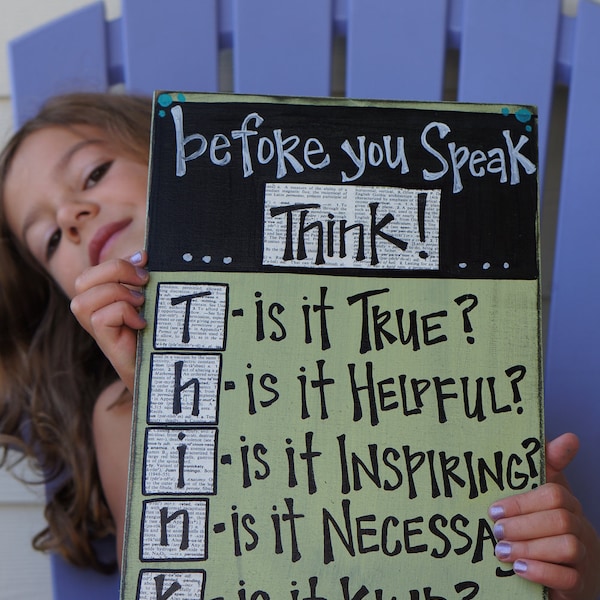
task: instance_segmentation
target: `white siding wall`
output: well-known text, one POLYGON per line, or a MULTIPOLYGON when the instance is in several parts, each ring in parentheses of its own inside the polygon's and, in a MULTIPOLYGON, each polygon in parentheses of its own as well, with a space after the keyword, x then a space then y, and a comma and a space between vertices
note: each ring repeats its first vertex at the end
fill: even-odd
POLYGON ((43 498, 43 490, 42 486, 27 487, 2 470, 0 474, 0 530, 1 534, 0 551, 0 580, 2 584, 1 597, 5 600, 21 600, 27 598, 50 598, 50 581, 49 562, 47 557, 31 548, 31 538, 44 527, 41 505, 43 498))
MULTIPOLYGON (((14 480, 10 475, 0 470, 0 577, 3 600, 20 600, 24 598, 51 599, 49 564, 47 557, 31 549, 30 541, 33 535, 43 527, 41 489, 33 492, 14 480)), ((0 20, 0 144, 4 143, 12 131, 12 121, 10 101, 10 86, 7 62, 6 44, 8 40, 52 19, 87 4, 91 0, 34 0, 0 0, 2 16, 0 20)), ((105 0, 109 20, 120 15, 120 0, 105 0)), ((575 14, 578 0, 563 0, 564 11, 568 14, 575 14)))

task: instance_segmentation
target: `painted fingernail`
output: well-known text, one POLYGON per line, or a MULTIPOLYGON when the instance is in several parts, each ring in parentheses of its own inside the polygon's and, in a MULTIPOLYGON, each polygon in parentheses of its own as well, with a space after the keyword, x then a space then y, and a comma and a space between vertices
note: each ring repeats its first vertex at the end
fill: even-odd
POLYGON ((139 277, 144 280, 148 277, 148 271, 140 267, 136 267, 136 272, 138 276, 139 277))
POLYGON ((518 560, 513 563, 513 569, 515 573, 520 573, 518 574, 526 573, 527 571, 527 565, 526 561, 518 560))
POLYGON ((133 289, 128 290, 130 291, 131 295, 135 297, 136 298, 140 298, 144 296, 144 295, 141 291, 133 289))
POLYGON ((142 260, 142 254, 141 252, 137 252, 130 257, 130 262, 135 265, 136 264, 140 263, 142 260))
POLYGON ((505 512, 503 507, 498 505, 493 505, 489 508, 488 513, 489 515, 492 520, 495 521, 505 516, 505 512))
POLYGON ((504 526, 501 524, 496 523, 494 526, 493 531, 494 535, 498 541, 503 539, 505 535, 504 530, 504 526))
POLYGON ((501 559, 505 559, 509 557, 511 552, 511 544, 507 542, 499 542, 495 547, 495 555, 501 559))

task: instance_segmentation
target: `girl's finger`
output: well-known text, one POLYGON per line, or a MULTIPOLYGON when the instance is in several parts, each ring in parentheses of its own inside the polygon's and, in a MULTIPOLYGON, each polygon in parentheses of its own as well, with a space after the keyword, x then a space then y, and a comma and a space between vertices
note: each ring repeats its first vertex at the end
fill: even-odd
POLYGON ((127 328, 134 330, 144 329, 146 322, 133 305, 127 302, 114 302, 114 303, 99 310, 93 313, 90 318, 90 324, 95 338, 100 338, 114 335, 116 329, 127 328))
POLYGON ((92 316, 98 311, 106 307, 116 303, 121 302, 131 305, 136 310, 144 304, 144 294, 138 290, 129 288, 117 283, 111 282, 98 285, 74 297, 71 301, 70 307, 72 312, 80 323, 86 330, 90 331, 92 316))
POLYGON ((549 483, 528 492, 505 498, 494 503, 490 506, 489 515, 494 521, 520 515, 527 515, 544 511, 556 509, 565 509, 569 512, 579 514, 581 509, 578 500, 572 495, 568 489, 561 485, 556 483, 549 483))
POLYGON ((583 544, 575 535, 565 534, 546 538, 536 539, 522 542, 516 541, 499 541, 495 548, 495 556, 503 562, 513 562, 520 559, 530 559, 544 562, 561 564, 574 566, 580 562, 585 555, 585 548, 583 544))
POLYGON ((518 541, 548 538, 559 535, 570 534, 578 536, 581 532, 582 526, 580 518, 572 512, 563 508, 559 508, 498 520, 494 526, 494 534, 497 540, 503 540, 518 541))
POLYGON ((135 286, 142 286, 146 284, 148 280, 148 272, 141 266, 135 265, 128 261, 123 259, 113 259, 87 269, 82 274, 78 276, 75 282, 75 290, 77 295, 97 286, 105 283, 112 282, 127 284, 135 286))
POLYGON ((572 567, 526 559, 519 559, 513 563, 513 569, 516 574, 530 581, 538 583, 557 591, 575 593, 581 590, 583 584, 582 579, 578 571, 572 567))
POLYGON ((136 330, 142 329, 146 324, 144 320, 134 307, 130 304, 122 302, 116 302, 95 312, 90 321, 90 332, 115 369, 120 378, 130 391, 133 391, 135 367, 135 357, 137 341, 137 335, 136 330))
POLYGON ((579 439, 574 433, 566 433, 551 441, 546 444, 546 453, 547 481, 552 482, 562 475, 562 471, 568 466, 575 457, 579 449, 579 439))

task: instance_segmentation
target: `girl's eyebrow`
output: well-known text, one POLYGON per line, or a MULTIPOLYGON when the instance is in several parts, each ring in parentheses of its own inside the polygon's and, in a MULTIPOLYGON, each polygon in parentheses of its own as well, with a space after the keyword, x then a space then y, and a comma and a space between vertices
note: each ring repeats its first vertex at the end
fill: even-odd
POLYGON ((83 149, 91 145, 99 145, 105 143, 105 141, 101 139, 84 139, 72 145, 63 155, 58 161, 55 166, 54 170, 57 171, 64 170, 68 164, 77 153, 83 149))
MULTIPOLYGON (((53 169, 55 173, 65 170, 69 163, 78 152, 92 145, 99 145, 105 143, 105 141, 101 139, 84 139, 72 145, 58 160, 53 169)), ((25 242, 27 233, 30 227, 38 220, 39 216, 43 211, 43 207, 37 206, 25 218, 21 231, 21 239, 25 242)))

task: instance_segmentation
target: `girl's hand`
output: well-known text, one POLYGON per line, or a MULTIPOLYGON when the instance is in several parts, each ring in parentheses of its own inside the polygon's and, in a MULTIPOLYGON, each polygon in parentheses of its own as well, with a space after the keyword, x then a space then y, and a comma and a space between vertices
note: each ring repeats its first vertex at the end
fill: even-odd
POLYGON ((138 312, 144 301, 144 296, 141 289, 148 281, 148 274, 143 268, 148 260, 145 251, 133 255, 129 260, 121 259, 110 260, 88 269, 79 276, 75 283, 76 294, 71 301, 71 310, 81 325, 95 340, 129 390, 133 393, 137 331, 143 329, 147 323, 138 312))
POLYGON ((567 433, 548 443, 546 449, 547 483, 534 490, 498 501, 490 507, 489 514, 495 522, 494 532, 497 539, 496 556, 503 562, 513 563, 513 569, 517 575, 549 587, 551 600, 595 600, 600 593, 600 540, 593 527, 583 514, 580 504, 570 490, 563 471, 577 453, 579 442, 575 435, 567 433))

